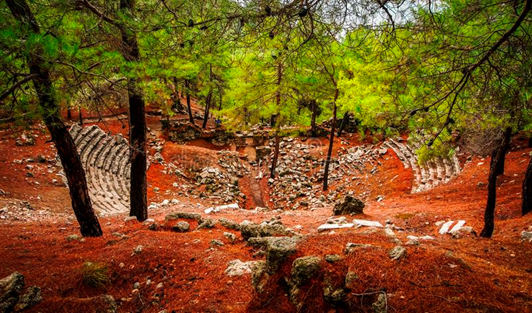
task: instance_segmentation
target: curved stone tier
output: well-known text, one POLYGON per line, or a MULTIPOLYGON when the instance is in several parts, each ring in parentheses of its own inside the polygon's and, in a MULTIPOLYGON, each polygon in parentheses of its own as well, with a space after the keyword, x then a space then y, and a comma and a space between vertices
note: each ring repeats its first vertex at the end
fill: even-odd
POLYGON ((412 188, 412 193, 425 191, 447 182, 451 179, 459 174, 461 170, 459 162, 456 156, 448 158, 437 157, 427 162, 423 165, 419 165, 417 156, 415 153, 415 149, 406 144, 402 143, 402 139, 388 139, 383 145, 393 150, 402 162, 405 168, 412 168, 414 175, 414 180, 412 188))
POLYGON ((79 125, 75 124, 71 127, 70 132, 75 142, 85 170, 90 194, 94 209, 101 215, 125 212, 129 211, 129 183, 130 173, 129 146, 127 140, 120 136, 110 136, 103 131, 97 126, 80 127, 79 125))

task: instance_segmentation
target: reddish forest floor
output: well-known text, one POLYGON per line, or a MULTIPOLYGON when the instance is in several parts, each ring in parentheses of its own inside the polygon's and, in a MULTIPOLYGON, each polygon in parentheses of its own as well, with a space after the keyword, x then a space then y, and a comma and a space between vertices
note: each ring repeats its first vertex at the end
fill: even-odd
MULTIPOLYGON (((235 259, 245 261, 263 258, 234 231, 238 238, 237 243, 229 244, 222 234, 230 230, 220 226, 183 233, 176 233, 163 228, 156 231, 149 230, 147 225, 124 221, 126 214, 100 218, 104 237, 69 241, 66 236, 79 233, 77 224, 71 213, 68 191, 49 165, 56 153, 46 133, 41 126, 33 126, 31 132, 38 135, 35 146, 15 146, 15 140, 23 131, 18 128, 4 129, 0 134, 0 208, 18 201, 28 201, 32 208, 8 219, 0 219, 0 278, 17 271, 25 275, 27 284, 42 287, 43 302, 29 310, 37 312, 98 312, 97 308, 91 307, 80 299, 105 294, 111 295, 117 300, 119 312, 158 312, 164 309, 179 312, 290 312, 296 309, 286 298, 282 289, 271 290, 267 299, 253 291, 250 275, 230 277, 224 274, 228 262, 235 259), (82 283, 80 270, 87 261, 107 265, 112 281, 101 288, 89 288, 82 283), (42 154, 47 161, 33 163, 32 176, 27 176, 27 162, 17 163, 12 160, 32 158, 42 154), (209 243, 214 239, 223 240, 225 245, 212 248, 209 243), (139 293, 132 294, 134 282, 140 282, 139 293), (140 244, 144 250, 137 255, 131 252, 140 244)), ((363 219, 381 221, 389 220, 406 231, 397 234, 402 241, 408 235, 431 235, 437 239, 408 249, 408 258, 395 263, 386 256, 386 250, 395 245, 380 233, 366 234, 363 229, 352 229, 318 234, 317 228, 331 216, 332 206, 313 210, 294 210, 257 212, 253 210, 224 211, 211 216, 216 219, 224 217, 240 222, 244 220, 259 222, 279 215, 287 227, 301 226, 299 232, 308 236, 294 256, 340 254, 347 242, 370 243, 383 248, 369 253, 353 253, 337 266, 328 265, 324 270, 340 275, 356 267, 361 282, 357 289, 360 293, 385 288, 389 294, 388 303, 391 312, 441 312, 448 311, 493 312, 532 312, 532 243, 521 242, 520 233, 532 226, 532 215, 520 217, 521 187, 530 152, 523 140, 515 139, 507 160, 505 174, 499 178, 495 233, 490 240, 473 236, 457 239, 438 234, 437 221, 463 219, 478 233, 482 230, 489 159, 462 157, 463 172, 448 183, 426 192, 410 194, 413 175, 392 152, 384 159, 377 174, 369 177, 366 185, 371 187, 363 219), (377 203, 376 195, 384 195, 384 200, 377 203)), ((172 181, 167 181, 161 173, 162 167, 156 164, 149 169, 149 202, 159 202, 168 197, 181 201, 176 207, 159 208, 150 212, 150 217, 163 224, 165 215, 174 211, 202 213, 208 202, 172 192, 172 181)), ((167 161, 178 155, 182 162, 216 162, 216 149, 205 142, 197 141, 182 145, 166 142, 162 153, 167 161)), ((110 132, 126 134, 119 121, 111 120, 105 123, 110 132)), ((149 117, 149 125, 153 131, 160 132, 159 117, 149 117)), ((350 145, 360 144, 357 136, 345 136, 350 145)), ((371 311, 371 306, 360 305, 360 311, 371 311)), ((344 145, 337 139, 335 153, 344 145)), ((327 149, 325 144, 312 153, 327 149)), ((315 293, 309 288, 309 298, 315 293)))

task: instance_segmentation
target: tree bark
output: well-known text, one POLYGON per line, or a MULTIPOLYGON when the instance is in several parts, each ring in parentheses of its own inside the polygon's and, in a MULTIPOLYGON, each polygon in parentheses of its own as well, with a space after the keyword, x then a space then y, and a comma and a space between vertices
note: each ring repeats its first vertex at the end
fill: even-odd
MULTIPOLYGON (((505 157, 507 152, 509 148, 510 138, 503 138, 503 142, 505 139, 508 144, 506 146, 502 147, 504 150, 502 156, 497 162, 495 166, 496 170, 496 174, 497 176, 502 175, 504 174, 505 166, 505 157)), ((511 129, 510 132, 506 131, 503 136, 507 137, 511 136, 511 129)), ((491 167, 495 159, 493 157, 491 160, 490 167, 491 167)))
MULTIPOLYGON (((141 91, 139 87, 138 78, 131 77, 127 81, 129 104, 129 120, 130 128, 129 132, 131 168, 130 183, 130 216, 136 216, 137 220, 142 221, 148 219, 147 200, 147 175, 146 132, 145 103, 141 91)), ((122 27, 120 29, 124 48, 120 51, 126 60, 133 63, 140 61, 140 55, 136 35, 129 30, 122 27)), ((134 0, 120 0, 120 9, 126 14, 131 14, 134 10, 134 0)))
MULTIPOLYGON (((275 172, 278 160, 280 144, 279 130, 280 126, 280 116, 281 96, 280 87, 282 80, 282 63, 279 63, 277 69, 277 81, 278 89, 276 93, 276 98, 277 114, 275 114, 275 127, 276 125, 275 134, 275 144, 274 155, 271 168, 270 178, 275 178, 275 172)), ((273 122, 273 114, 272 116, 272 124, 273 122)))
POLYGON ((323 191, 327 191, 328 187, 328 180, 330 163, 332 158, 332 153, 334 140, 334 136, 336 124, 336 113, 337 107, 336 102, 338 97, 339 91, 336 87, 335 92, 333 104, 333 119, 331 127, 330 137, 328 150, 327 157, 324 170, 324 174, 323 191))
POLYGON ((523 182, 522 191, 522 215, 526 215, 532 211, 532 158, 531 158, 527 167, 525 174, 525 178, 523 182))
MULTIPOLYGON (((65 174, 67 179, 74 212, 80 226, 80 231, 83 236, 102 236, 102 231, 99 222, 93 210, 89 194, 84 170, 74 142, 71 136, 63 122, 60 115, 60 108, 54 95, 53 85, 50 76, 49 67, 42 58, 39 57, 39 51, 34 51, 28 55, 27 59, 31 74, 36 75, 33 79, 34 87, 39 100, 39 103, 44 112, 44 121, 55 145, 62 163, 65 174)), ((10 10, 17 21, 30 32, 36 35, 40 34, 40 30, 36 20, 25 0, 6 0, 7 4, 10 10)))
POLYGON ((280 141, 280 137, 277 129, 275 133, 275 141, 274 154, 272 162, 270 177, 271 179, 275 178, 275 172, 278 160, 279 151, 280 141))
POLYGON ((223 110, 222 109, 223 97, 223 91, 221 87, 219 89, 219 111, 223 110))
POLYGON ((317 101, 314 99, 311 100, 311 104, 312 111, 311 122, 311 133, 312 137, 317 137, 316 125, 317 109, 317 101))
POLYGON ((340 126, 338 132, 337 137, 340 137, 343 131, 343 130, 347 124, 348 124, 350 119, 349 112, 345 112, 345 113, 340 126))
POLYGON ((195 125, 191 107, 191 101, 190 92, 189 87, 190 89, 190 83, 188 79, 186 81, 185 79, 186 97, 187 106, 189 117, 189 122, 194 125, 195 125))
POLYGON ((178 112, 183 110, 184 108, 181 102, 181 99, 177 88, 178 84, 178 81, 176 77, 173 77, 174 88, 173 93, 173 108, 178 112))
POLYGON ((488 238, 492 236, 494 229, 494 216, 496 204, 496 196, 497 172, 497 165, 504 156, 506 152, 511 136, 511 129, 510 127, 505 130, 504 138, 502 142, 496 150, 492 154, 492 160, 490 163, 490 169, 488 179, 488 194, 484 217, 484 227, 480 234, 481 237, 488 238))
POLYGON ((205 129, 206 129, 209 116, 209 113, 212 100, 213 93, 212 90, 212 64, 209 64, 209 78, 211 85, 209 88, 209 92, 206 99, 205 110, 204 118, 202 128, 205 129))

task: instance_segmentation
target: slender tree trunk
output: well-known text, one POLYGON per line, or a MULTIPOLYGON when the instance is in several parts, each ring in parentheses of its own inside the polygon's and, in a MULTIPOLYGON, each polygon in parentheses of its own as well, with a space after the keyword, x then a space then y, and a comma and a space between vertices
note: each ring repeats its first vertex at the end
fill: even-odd
POLYGON ((323 190, 327 192, 328 186, 328 180, 330 163, 332 158, 333 145, 334 141, 334 136, 336 124, 336 113, 337 107, 336 102, 338 97, 339 91, 336 87, 335 92, 333 106, 333 118, 330 135, 329 145, 328 150, 327 157, 324 170, 324 175, 323 190))
POLYGON ((531 158, 527 167, 525 174, 525 178, 523 182, 522 191, 522 215, 526 215, 532 211, 532 158, 531 158))
MULTIPOLYGON (((510 139, 508 138, 503 139, 509 143, 507 145, 503 147, 504 150, 502 156, 497 162, 495 166, 496 170, 496 174, 497 176, 502 175, 504 174, 505 166, 505 157, 507 152, 509 148, 509 145, 510 139)), ((505 138, 511 136, 511 130, 508 132, 507 130, 504 134, 505 138)), ((490 167, 491 167, 495 159, 493 157, 491 160, 490 167)))
MULTIPOLYGON (((275 172, 278 160, 280 144, 279 130, 280 126, 280 116, 281 96, 280 87, 282 80, 282 63, 279 63, 277 69, 277 81, 278 89, 276 93, 276 100, 277 112, 278 112, 275 116, 275 123, 276 127, 275 132, 275 143, 274 156, 272 162, 270 177, 275 179, 275 172)), ((273 115, 272 118, 273 120, 273 115)))
POLYGON ((72 114, 70 106, 67 110, 67 117, 70 121, 72 118, 72 114))
MULTIPOLYGON (((128 78, 127 82, 129 103, 129 119, 130 129, 129 131, 131 168, 130 183, 130 216, 136 216, 138 221, 143 221, 148 218, 147 203, 147 165, 146 142, 146 133, 145 104, 137 78, 128 78)), ((140 61, 140 55, 136 35, 126 28, 120 29, 124 46, 121 51, 125 59, 132 63, 140 61)), ((126 14, 131 14, 134 10, 134 0, 120 0, 120 9, 126 14)))
POLYGON ((189 122, 194 125, 196 125, 195 124, 192 112, 191 106, 190 89, 189 91, 190 85, 190 83, 188 79, 186 81, 185 79, 186 94, 186 98, 187 106, 189 117, 189 122))
POLYGON ((206 99, 206 104, 204 118, 202 128, 205 129, 206 129, 209 116, 209 113, 212 100, 213 93, 212 90, 212 64, 209 64, 209 78, 211 85, 209 88, 209 92, 206 99))
POLYGON ((311 101, 312 114, 311 119, 311 133, 312 137, 317 137, 316 125, 317 109, 317 101, 314 99, 309 101, 311 101))
POLYGON ((274 155, 273 157, 271 169, 270 178, 275 178, 275 172, 278 160, 279 152, 280 141, 280 137, 278 131, 279 130, 276 130, 275 135, 275 140, 274 155))
POLYGON ((511 135, 511 128, 507 128, 502 142, 496 150, 492 154, 492 161, 490 164, 490 168, 488 180, 488 194, 486 207, 484 217, 484 227, 480 234, 481 237, 489 238, 492 236, 494 229, 494 216, 496 204, 496 195, 497 171, 497 165, 500 161, 503 156, 506 152, 509 142, 511 135))
POLYGON ((178 83, 178 81, 176 77, 173 77, 174 88, 173 93, 174 101, 173 105, 174 109, 178 111, 182 111, 184 108, 181 102, 181 98, 177 89, 178 83))
POLYGON ((221 86, 219 89, 219 111, 223 110, 222 109, 223 97, 223 92, 221 86))
POLYGON ((337 137, 340 137, 344 129, 349 122, 350 119, 349 112, 345 112, 344 116, 340 125, 338 132, 337 137))
POLYGON ((210 92, 207 96, 206 100, 206 104, 204 116, 202 128, 205 129, 207 128, 208 119, 209 117, 210 107, 212 99, 212 93, 210 92))
MULTIPOLYGON (((34 87, 37 95, 39 99, 39 103, 44 112, 44 121, 55 145, 62 163, 69 187, 73 210, 80 226, 80 231, 83 236, 102 236, 102 231, 99 222, 93 210, 89 194, 84 170, 74 142, 71 136, 63 122, 60 115, 60 108, 54 96, 53 85, 50 76, 49 67, 42 58, 39 57, 39 51, 35 51, 27 57, 30 73, 36 75, 33 79, 34 87)), ((6 0, 8 7, 17 21, 28 30, 36 35, 40 34, 39 27, 35 18, 25 0, 6 0)))

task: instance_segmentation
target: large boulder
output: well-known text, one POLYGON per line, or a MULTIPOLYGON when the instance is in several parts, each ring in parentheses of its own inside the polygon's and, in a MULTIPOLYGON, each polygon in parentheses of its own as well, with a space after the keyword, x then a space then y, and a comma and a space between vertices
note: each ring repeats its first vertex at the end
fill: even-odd
POLYGON ((307 256, 295 259, 292 265, 291 273, 291 277, 293 282, 296 286, 300 286, 305 284, 309 282, 311 278, 316 276, 319 271, 321 267, 321 258, 317 256, 307 256))
POLYGON ((267 270, 269 274, 273 274, 288 257, 296 252, 297 239, 293 237, 272 237, 268 242, 266 253, 267 270))
POLYGON ((240 230, 243 238, 246 240, 253 237, 283 236, 289 235, 290 231, 285 228, 279 220, 271 219, 273 220, 261 222, 263 223, 258 224, 245 220, 240 225, 240 230))
POLYGON ((350 214, 350 215, 361 214, 363 213, 363 209, 365 205, 362 201, 354 197, 350 196, 346 196, 345 198, 335 204, 333 211, 334 216, 335 215, 339 215, 350 214))

